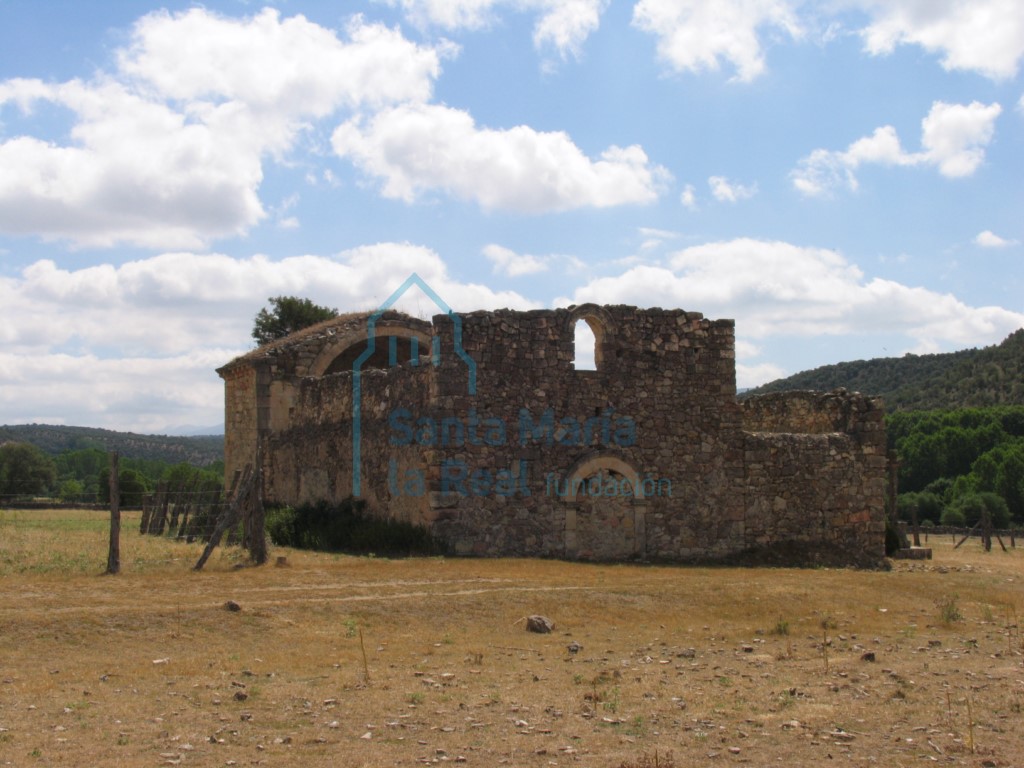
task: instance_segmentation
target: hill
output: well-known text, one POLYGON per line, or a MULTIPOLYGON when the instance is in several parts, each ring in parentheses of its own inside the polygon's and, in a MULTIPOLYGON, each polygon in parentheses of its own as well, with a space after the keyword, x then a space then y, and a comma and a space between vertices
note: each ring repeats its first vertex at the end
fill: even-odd
POLYGON ((34 424, 26 425, 0 426, 0 443, 10 441, 31 443, 48 454, 57 455, 65 451, 87 448, 97 448, 107 451, 117 451, 122 457, 165 461, 171 463, 187 462, 196 466, 206 466, 224 458, 224 435, 212 435, 188 437, 155 435, 146 435, 95 428, 34 424))
POLYGON ((1013 333, 998 345, 942 354, 918 355, 908 354, 899 358, 881 358, 842 363, 818 368, 793 375, 744 392, 741 397, 787 390, 806 390, 829 391, 840 387, 874 396, 883 396, 888 411, 923 410, 1001 405, 1024 405, 1024 328, 1013 333))

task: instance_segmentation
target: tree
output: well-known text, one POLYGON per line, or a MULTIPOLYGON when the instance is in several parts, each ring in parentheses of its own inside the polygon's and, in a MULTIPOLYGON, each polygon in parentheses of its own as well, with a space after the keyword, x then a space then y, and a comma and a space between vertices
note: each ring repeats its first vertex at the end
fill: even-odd
POLYGON ((40 449, 28 443, 12 443, 0 444, 0 494, 8 495, 44 493, 53 487, 56 481, 56 470, 53 460, 40 449))
POLYGON ((76 479, 68 479, 61 482, 58 491, 58 498, 65 503, 73 503, 82 501, 85 494, 85 488, 83 483, 76 479))
MULTIPOLYGON (((952 506, 947 508, 947 512, 951 510, 958 512, 962 515, 966 525, 972 526, 978 523, 987 511, 993 526, 997 528, 1005 528, 1011 520, 1009 510, 1004 499, 995 493, 989 492, 980 493, 969 493, 958 498, 952 506)), ((945 522, 947 514, 943 513, 943 524, 953 524, 945 522)))
POLYGON ((332 319, 338 315, 338 310, 318 305, 308 299, 289 296, 269 297, 271 308, 262 308, 256 316, 252 334, 258 345, 266 344, 325 320, 332 319))
MULTIPOLYGON (((133 507, 142 506, 144 497, 150 490, 149 486, 145 477, 141 472, 133 469, 120 469, 118 474, 119 498, 120 507, 133 507)), ((98 501, 105 504, 110 502, 110 490, 109 485, 110 471, 108 467, 101 470, 98 477, 98 501)))

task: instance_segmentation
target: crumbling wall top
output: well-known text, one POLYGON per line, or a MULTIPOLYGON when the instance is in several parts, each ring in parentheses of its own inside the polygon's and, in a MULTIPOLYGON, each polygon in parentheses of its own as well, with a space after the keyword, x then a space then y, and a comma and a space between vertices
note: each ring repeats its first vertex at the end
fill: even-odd
POLYGON ((751 432, 812 434, 837 433, 851 433, 864 431, 864 424, 881 422, 884 416, 884 407, 881 398, 867 396, 840 388, 827 393, 811 391, 793 391, 773 393, 745 398, 741 404, 744 431, 751 432))

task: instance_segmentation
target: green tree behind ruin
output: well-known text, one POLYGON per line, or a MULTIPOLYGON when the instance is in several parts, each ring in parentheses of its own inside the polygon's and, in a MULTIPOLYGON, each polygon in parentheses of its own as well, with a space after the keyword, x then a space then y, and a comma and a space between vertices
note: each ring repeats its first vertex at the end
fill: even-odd
POLYGON ((900 459, 899 484, 901 517, 908 519, 912 507, 916 507, 919 520, 941 521, 945 511, 954 508, 961 512, 970 525, 976 520, 980 502, 985 501, 994 520, 1008 517, 1017 523, 1024 522, 1024 406, 901 412, 890 414, 887 420, 888 447, 896 451, 900 459))
POLYGON ((339 310, 315 304, 309 299, 290 296, 269 297, 270 307, 262 309, 256 314, 252 335, 258 345, 263 345, 320 322, 336 317, 339 310))

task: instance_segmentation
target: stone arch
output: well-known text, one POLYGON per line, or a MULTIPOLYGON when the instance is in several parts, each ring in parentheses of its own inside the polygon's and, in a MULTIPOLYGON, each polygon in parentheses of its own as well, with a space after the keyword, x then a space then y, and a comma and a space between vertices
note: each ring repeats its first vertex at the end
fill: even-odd
POLYGON ((565 505, 565 553, 568 557, 599 560, 612 560, 643 555, 646 550, 646 504, 640 475, 630 463, 615 455, 601 454, 586 457, 577 462, 568 472, 565 486, 558 492, 565 505))
MULTIPOLYGON (((322 348, 310 366, 307 375, 316 377, 351 369, 352 362, 366 349, 369 339, 368 328, 362 327, 334 339, 322 348)), ((417 349, 420 356, 429 355, 431 351, 432 338, 429 325, 425 323, 423 328, 416 328, 393 322, 378 323, 375 329, 375 357, 386 361, 389 351, 390 339, 408 340, 408 344, 401 344, 402 350, 397 358, 399 362, 407 362, 411 357, 413 348, 417 349)), ((386 362, 379 365, 367 360, 363 368, 386 367, 386 362)))
POLYGON ((575 329, 578 321, 585 321, 593 334, 595 340, 594 351, 594 359, 595 369, 599 371, 603 369, 605 358, 604 352, 607 335, 612 325, 612 320, 604 307, 590 303, 570 308, 570 323, 569 328, 573 335, 575 345, 575 329))

